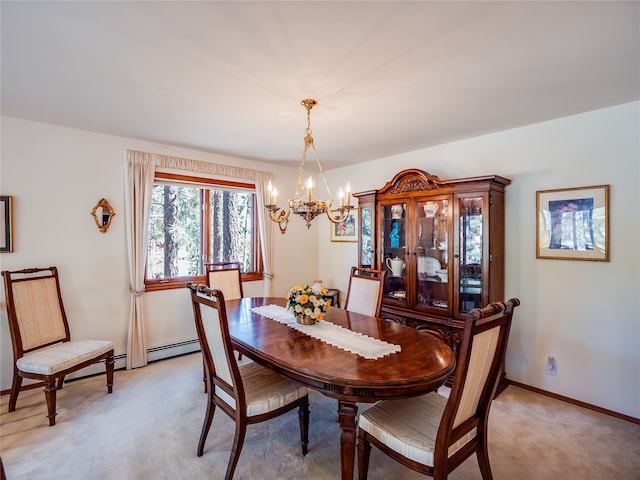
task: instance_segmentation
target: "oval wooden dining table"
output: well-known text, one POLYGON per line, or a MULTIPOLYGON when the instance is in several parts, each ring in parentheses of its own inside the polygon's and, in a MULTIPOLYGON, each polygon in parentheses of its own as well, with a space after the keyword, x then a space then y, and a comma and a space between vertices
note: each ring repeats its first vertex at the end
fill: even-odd
POLYGON ((351 480, 353 476, 356 440, 357 402, 375 402, 382 399, 410 397, 432 391, 442 385, 455 367, 455 357, 451 349, 435 335, 378 318, 335 308, 330 309, 325 316, 325 320, 351 330, 401 347, 400 351, 375 359, 368 359, 319 340, 277 321, 253 312, 252 307, 267 305, 285 306, 286 299, 277 297, 257 297, 225 301, 231 338, 234 348, 251 359, 328 396, 338 400, 339 423, 341 428, 340 444, 341 476, 343 480, 351 480))

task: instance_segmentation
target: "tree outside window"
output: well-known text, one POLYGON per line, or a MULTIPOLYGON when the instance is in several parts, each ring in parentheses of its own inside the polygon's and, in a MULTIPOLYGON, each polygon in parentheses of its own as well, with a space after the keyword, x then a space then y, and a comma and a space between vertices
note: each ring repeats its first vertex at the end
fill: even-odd
POLYGON ((148 235, 148 249, 146 279, 147 288, 175 288, 183 286, 189 281, 204 283, 205 263, 225 261, 236 261, 240 263, 244 281, 261 278, 261 260, 259 254, 254 191, 226 182, 216 182, 209 185, 201 185, 205 179, 194 179, 193 185, 185 181, 185 177, 180 177, 180 183, 172 182, 172 175, 162 175, 153 188, 148 235))

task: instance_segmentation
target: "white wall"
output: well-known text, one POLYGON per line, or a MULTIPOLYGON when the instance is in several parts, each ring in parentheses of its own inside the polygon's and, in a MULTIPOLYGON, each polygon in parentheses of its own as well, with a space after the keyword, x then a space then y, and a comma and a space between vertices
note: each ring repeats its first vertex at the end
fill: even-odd
MULTIPOLYGON (((516 310, 506 363, 507 378, 640 419, 640 102, 613 107, 417 151, 328 172, 330 186, 350 179, 355 192, 380 188, 399 171, 408 168, 419 168, 445 179, 494 174, 512 179, 506 191, 506 298, 518 297, 523 304, 516 310), (610 184, 610 262, 539 260, 535 257, 536 190, 595 185, 610 184), (557 376, 545 375, 548 355, 557 359, 557 376)), ((333 284, 346 293, 348 268, 357 262, 357 244, 328 243, 328 224, 321 229, 319 273, 325 284, 333 284)))
MULTIPOLYGON (((101 338, 114 340, 116 356, 126 353, 129 306, 128 276, 123 207, 124 189, 122 156, 125 149, 133 149, 274 172, 276 181, 284 197, 292 194, 298 168, 286 169, 247 160, 178 148, 121 137, 100 134, 3 116, 1 126, 0 194, 13 196, 14 253, 0 253, 0 269, 7 270, 56 265, 59 269, 62 293, 73 338, 101 338), (110 229, 104 234, 99 231, 90 213, 97 202, 104 197, 111 203, 116 213, 110 229), (285 186, 293 186, 290 193, 285 186)), ((185 289, 146 293, 145 297, 147 345, 151 348, 196 339, 191 309, 185 289)), ((318 239, 317 226, 313 225, 308 233, 302 221, 291 219, 286 236, 276 231, 275 272, 272 290, 273 295, 283 296, 291 286, 303 282, 310 282, 318 276, 315 259, 303 263, 290 254, 301 244, 309 245, 308 251, 316 251, 318 239)), ((0 390, 10 389, 12 374, 12 351, 4 295, 0 297, 0 390)), ((262 281, 245 283, 244 288, 247 295, 262 295, 262 281)))
MULTIPOLYGON (((354 192, 379 188, 403 168, 421 168, 444 179, 499 173, 513 180, 507 191, 506 297, 517 296, 522 302, 516 313, 507 360, 508 378, 634 417, 640 417, 640 234, 640 102, 614 107, 369 162, 357 166, 326 172, 330 186, 343 184, 349 178, 354 192), (535 259, 535 192, 539 189, 611 184, 611 261, 607 263, 535 259), (545 375, 546 357, 553 354, 558 362, 557 377, 545 375)), ((16 119, 2 116, 1 133, 0 194, 14 196, 15 253, 0 253, 1 270, 54 265, 60 268, 62 289, 72 330, 77 338, 112 338, 116 344, 116 354, 125 354, 129 303, 123 207, 122 150, 133 149, 274 171, 283 197, 291 195, 283 186, 294 183, 297 169, 281 169, 256 162, 16 119), (117 211, 111 229, 105 235, 98 231, 89 212, 101 197, 107 198, 117 211)), ((284 295, 291 285, 321 277, 326 285, 346 291, 349 267, 357 262, 357 243, 330 242, 328 219, 316 219, 308 232, 300 218, 291 219, 286 236, 276 232, 274 295, 284 295), (318 261, 302 256, 300 245, 308 252, 318 248, 318 261)), ((146 293, 148 345, 153 348, 195 338, 189 305, 181 290, 146 293)), ((0 389, 7 390, 11 382, 12 355, 3 296, 0 300, 0 389)), ((248 295, 261 294, 261 281, 244 287, 248 295)))

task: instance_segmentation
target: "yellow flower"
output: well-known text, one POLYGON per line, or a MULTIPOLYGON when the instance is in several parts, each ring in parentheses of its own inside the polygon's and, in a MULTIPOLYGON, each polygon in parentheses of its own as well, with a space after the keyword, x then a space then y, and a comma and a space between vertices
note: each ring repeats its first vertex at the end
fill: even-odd
POLYGON ((304 304, 306 304, 307 303, 309 299, 308 295, 304 294, 301 294, 299 298, 299 303, 304 304))
POLYGON ((323 315, 324 314, 320 313, 316 315, 316 321, 322 321, 323 319, 323 315))

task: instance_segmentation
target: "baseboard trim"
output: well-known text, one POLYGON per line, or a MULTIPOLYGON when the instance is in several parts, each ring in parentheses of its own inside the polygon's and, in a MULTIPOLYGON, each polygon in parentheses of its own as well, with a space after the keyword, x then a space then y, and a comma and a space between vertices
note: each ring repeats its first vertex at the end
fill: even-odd
POLYGON ((601 413, 617 418, 636 424, 640 425, 640 418, 637 418, 607 409, 601 407, 568 397, 551 392, 532 386, 515 381, 507 379, 508 384, 521 388, 532 391, 536 393, 560 400, 577 406, 601 413))

